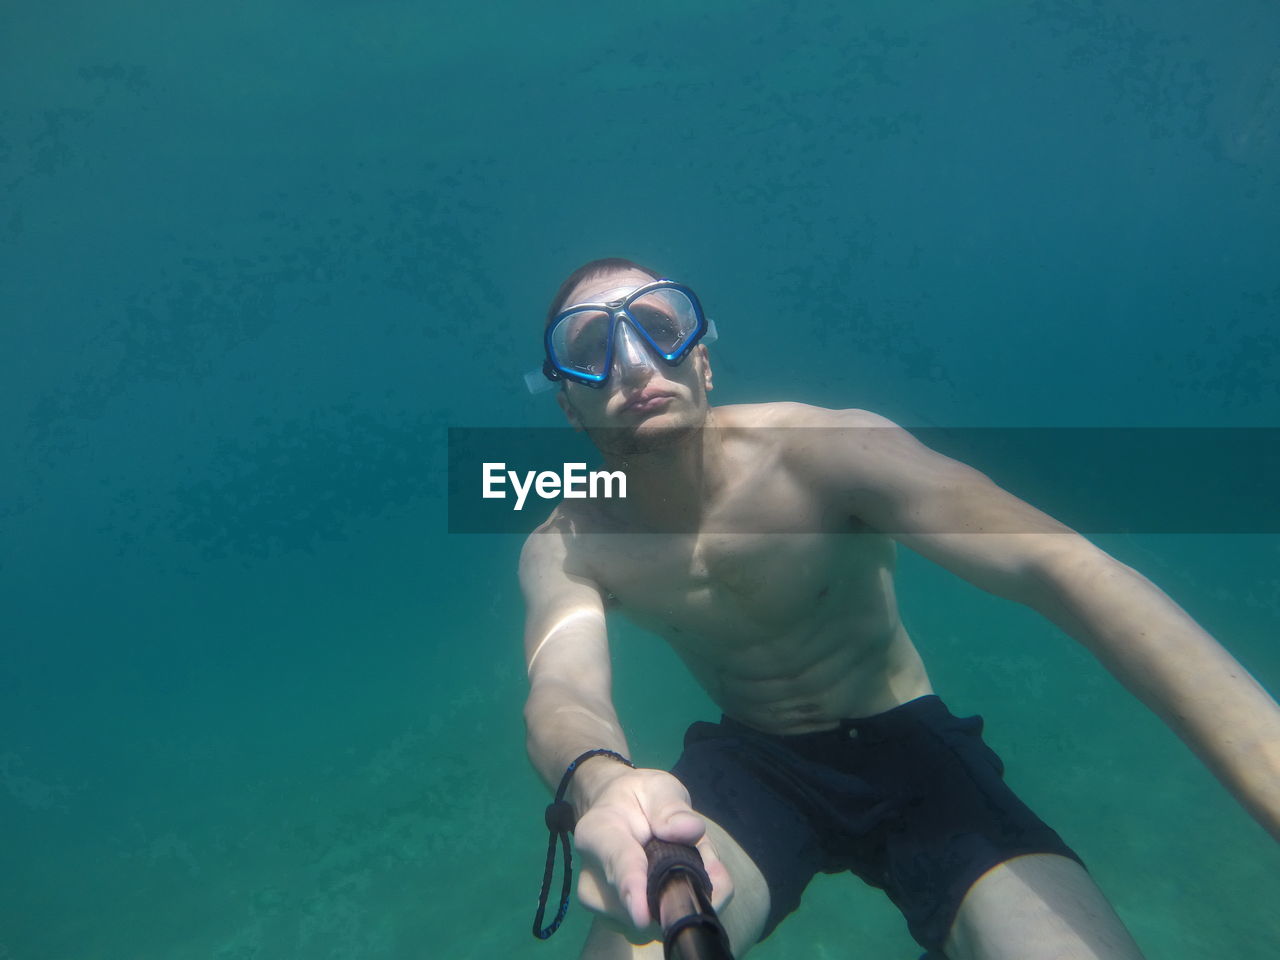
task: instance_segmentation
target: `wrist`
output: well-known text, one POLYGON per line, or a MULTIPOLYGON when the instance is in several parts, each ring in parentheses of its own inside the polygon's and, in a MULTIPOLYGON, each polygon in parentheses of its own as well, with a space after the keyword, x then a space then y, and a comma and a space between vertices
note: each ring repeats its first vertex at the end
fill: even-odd
POLYGON ((614 780, 631 772, 634 768, 630 763, 608 754, 599 754, 580 761, 573 774, 566 798, 572 803, 578 818, 591 808, 601 795, 614 780))

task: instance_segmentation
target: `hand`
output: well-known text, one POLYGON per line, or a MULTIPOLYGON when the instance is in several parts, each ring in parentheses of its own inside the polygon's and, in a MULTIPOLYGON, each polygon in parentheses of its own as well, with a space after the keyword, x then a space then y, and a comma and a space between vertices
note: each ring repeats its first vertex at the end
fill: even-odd
POLYGON ((650 913, 647 900, 648 866, 644 845, 651 838, 697 846, 712 884, 712 905, 718 912, 732 897, 732 881, 707 836, 706 821, 691 808, 688 792, 679 780, 665 771, 648 769, 625 770, 609 781, 577 824, 575 831, 576 847, 582 862, 577 893, 584 906, 610 920, 632 943, 646 943, 662 935, 650 913))

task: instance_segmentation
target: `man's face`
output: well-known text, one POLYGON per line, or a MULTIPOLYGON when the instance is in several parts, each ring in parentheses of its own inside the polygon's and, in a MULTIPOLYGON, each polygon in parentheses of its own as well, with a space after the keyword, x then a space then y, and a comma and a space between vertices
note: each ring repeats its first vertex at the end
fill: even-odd
MULTIPOLYGON (((711 370, 705 347, 698 345, 679 366, 672 367, 661 361, 639 337, 625 337, 621 323, 616 334, 613 366, 609 377, 600 389, 569 381, 557 397, 570 423, 588 433, 601 451, 611 453, 637 453, 666 446, 704 424, 708 408, 706 393, 712 389, 711 370)), ((654 279, 641 271, 619 270, 585 281, 575 287, 563 306, 579 303, 615 301, 654 279)))

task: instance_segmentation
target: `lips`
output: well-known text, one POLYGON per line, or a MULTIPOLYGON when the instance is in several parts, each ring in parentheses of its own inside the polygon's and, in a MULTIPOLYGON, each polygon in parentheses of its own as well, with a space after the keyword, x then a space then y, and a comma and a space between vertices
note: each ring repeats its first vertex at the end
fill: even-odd
POLYGON ((673 394, 659 391, 643 391, 627 402, 622 408, 622 412, 639 413, 645 413, 660 409, 673 399, 673 394))

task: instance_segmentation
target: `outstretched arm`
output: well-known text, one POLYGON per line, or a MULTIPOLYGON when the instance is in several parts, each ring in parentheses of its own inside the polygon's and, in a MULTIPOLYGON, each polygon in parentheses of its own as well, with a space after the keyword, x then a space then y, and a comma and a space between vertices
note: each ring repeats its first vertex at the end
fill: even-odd
MULTIPOLYGON (((566 573, 566 548, 563 535, 554 529, 554 519, 529 537, 520 558, 520 580, 526 603, 524 648, 530 687, 524 711, 529 758, 545 783, 554 791, 569 762, 586 750, 603 747, 629 757, 629 750, 611 700, 611 671, 603 604, 598 588, 587 579, 566 573)), ((601 785, 624 768, 604 757, 585 762, 574 776, 568 797, 581 817, 601 785)))
POLYGON ((1138 572, 1088 544, 1059 556, 1037 573, 1031 605, 1088 648, 1133 694, 1156 713, 1198 756, 1264 828, 1280 841, 1280 708, 1249 672, 1169 597, 1138 572))
MULTIPOLYGON (((529 757, 545 783, 555 791, 567 766, 584 752, 601 747, 630 757, 612 701, 610 660, 600 588, 585 577, 568 573, 569 532, 557 528, 555 517, 529 537, 521 556, 520 579, 526 602, 525 654, 531 688, 524 710, 529 757)), ((584 865, 578 884, 579 899, 590 909, 610 917, 621 931, 640 943, 657 935, 646 903, 648 864, 643 845, 652 838, 697 845, 713 884, 717 910, 732 896, 732 881, 707 837, 704 821, 692 810, 687 790, 677 778, 661 770, 633 769, 605 756, 588 759, 575 771, 567 797, 577 813, 576 844, 584 865)))
POLYGON ((1280 840, 1280 707, 1246 670, 1159 588, 1073 531, 997 486, 982 473, 928 449, 890 421, 863 411, 809 410, 807 425, 844 428, 846 442, 831 444, 829 431, 813 431, 824 440, 805 446, 803 430, 797 443, 797 463, 860 519, 987 591, 1022 603, 1042 613, 1091 651, 1118 680, 1171 727, 1267 831, 1280 840))

